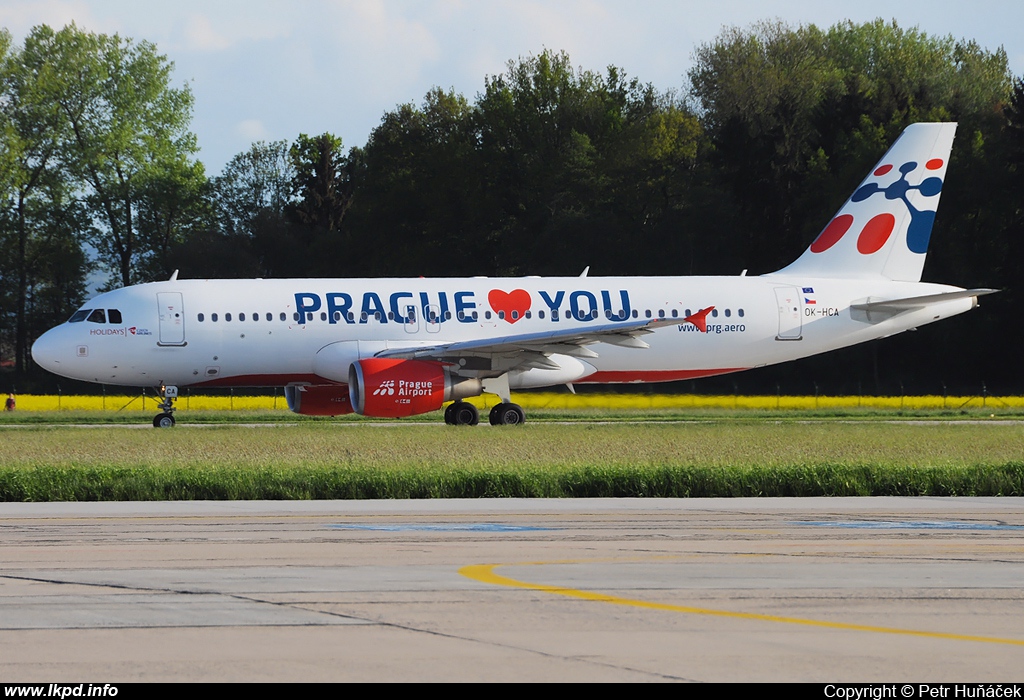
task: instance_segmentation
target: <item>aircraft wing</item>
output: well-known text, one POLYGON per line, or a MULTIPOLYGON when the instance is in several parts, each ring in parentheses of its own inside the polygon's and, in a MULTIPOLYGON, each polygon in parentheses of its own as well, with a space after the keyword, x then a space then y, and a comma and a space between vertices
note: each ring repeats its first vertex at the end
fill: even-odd
MULTIPOLYGON (((658 328, 694 321, 675 319, 651 319, 544 332, 502 336, 491 338, 418 347, 388 349, 377 353, 376 357, 454 362, 468 358, 486 358, 492 361, 491 369, 505 371, 516 368, 531 368, 558 369, 558 365, 547 359, 550 354, 562 354, 584 359, 597 357, 598 353, 585 346, 602 343, 631 348, 644 349, 650 346, 640 338, 658 328)), ((703 316, 695 320, 703 322, 703 316)), ((474 369, 470 364, 465 369, 474 369)))

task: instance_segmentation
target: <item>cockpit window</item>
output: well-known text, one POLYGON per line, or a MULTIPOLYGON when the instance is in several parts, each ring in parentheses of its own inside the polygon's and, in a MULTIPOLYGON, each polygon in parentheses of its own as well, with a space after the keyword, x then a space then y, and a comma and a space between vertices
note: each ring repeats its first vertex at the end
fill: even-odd
POLYGON ((87 321, 95 323, 106 323, 106 317, 105 313, 103 309, 96 309, 91 313, 87 319, 87 321))
POLYGON ((68 321, 70 323, 75 323, 84 321, 92 311, 91 309, 83 309, 76 311, 68 321))
POLYGON ((107 312, 108 322, 112 324, 122 324, 122 316, 120 311, 116 309, 108 309, 107 312))

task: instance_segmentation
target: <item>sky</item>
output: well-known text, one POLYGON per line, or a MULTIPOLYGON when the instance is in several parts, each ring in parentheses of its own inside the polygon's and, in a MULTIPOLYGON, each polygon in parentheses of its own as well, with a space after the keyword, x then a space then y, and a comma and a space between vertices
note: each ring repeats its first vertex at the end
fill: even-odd
POLYGON ((226 162, 258 140, 294 140, 301 133, 313 135, 327 131, 342 137, 345 147, 362 146, 385 113, 406 102, 420 103, 430 88, 454 89, 472 101, 483 89, 485 77, 504 72, 508 61, 550 50, 566 52, 575 66, 602 72, 611 64, 660 90, 682 90, 695 47, 712 42, 725 26, 747 27, 762 20, 781 20, 793 26, 811 23, 824 28, 845 20, 860 23, 880 18, 933 35, 972 39, 988 50, 1004 47, 1014 75, 1024 76, 1024 4, 1018 0, 942 3, 931 0, 724 0, 696 2, 685 0, 332 0, 178 0, 170 3, 139 0, 0 0, 0 22, 19 45, 34 25, 47 24, 57 29, 73 21, 80 29, 150 41, 174 63, 173 85, 189 84, 195 99, 192 126, 208 176, 218 175, 226 162))

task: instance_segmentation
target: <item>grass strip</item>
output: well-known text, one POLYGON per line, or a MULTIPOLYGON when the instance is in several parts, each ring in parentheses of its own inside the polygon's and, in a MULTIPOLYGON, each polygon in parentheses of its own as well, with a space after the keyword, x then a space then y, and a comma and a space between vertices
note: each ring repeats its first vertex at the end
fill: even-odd
POLYGON ((270 427, 219 426, 202 429, 173 429, 33 427, 4 431, 4 449, 0 454, 0 501, 98 500, 448 498, 507 497, 693 497, 899 495, 968 496, 1024 495, 1024 424, 906 423, 735 421, 719 422, 555 425, 535 423, 508 429, 485 426, 466 428, 416 424, 365 425, 328 423, 270 427))
POLYGON ((0 470, 0 501, 270 500, 345 499, 507 498, 686 497, 911 496, 1024 496, 1024 461, 992 466, 890 467, 875 465, 822 465, 759 467, 593 467, 439 472, 434 470, 307 467, 267 469, 155 467, 139 468, 109 467, 44 467, 0 470))

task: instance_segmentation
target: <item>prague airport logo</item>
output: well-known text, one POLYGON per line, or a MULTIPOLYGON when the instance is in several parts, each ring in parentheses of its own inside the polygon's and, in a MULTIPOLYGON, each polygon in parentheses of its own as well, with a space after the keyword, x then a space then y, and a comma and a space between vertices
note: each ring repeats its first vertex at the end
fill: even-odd
MULTIPOLYGON (((907 208, 911 216, 906 239, 908 248, 914 253, 924 254, 927 250, 932 228, 936 214, 936 210, 917 210, 908 199, 908 191, 916 190, 925 197, 934 197, 940 193, 944 181, 938 176, 927 177, 915 186, 908 183, 907 176, 918 169, 918 163, 910 160, 899 167, 900 178, 883 187, 876 181, 869 182, 860 187, 852 196, 850 202, 855 203, 863 202, 877 194, 882 194, 886 200, 901 200, 907 208)), ((864 255, 873 254, 883 247, 895 229, 896 218, 892 213, 884 212, 874 216, 863 225, 857 241, 857 251, 864 255)), ((822 253, 834 246, 854 224, 854 216, 843 212, 829 223, 810 247, 812 253, 822 253)), ((938 171, 945 165, 943 159, 935 158, 924 164, 925 171, 938 171)), ((892 164, 884 164, 871 173, 874 178, 883 178, 893 170, 892 164)))
POLYGON ((390 396, 395 394, 395 380, 385 380, 377 387, 373 393, 374 396, 381 396, 386 395, 390 396))

